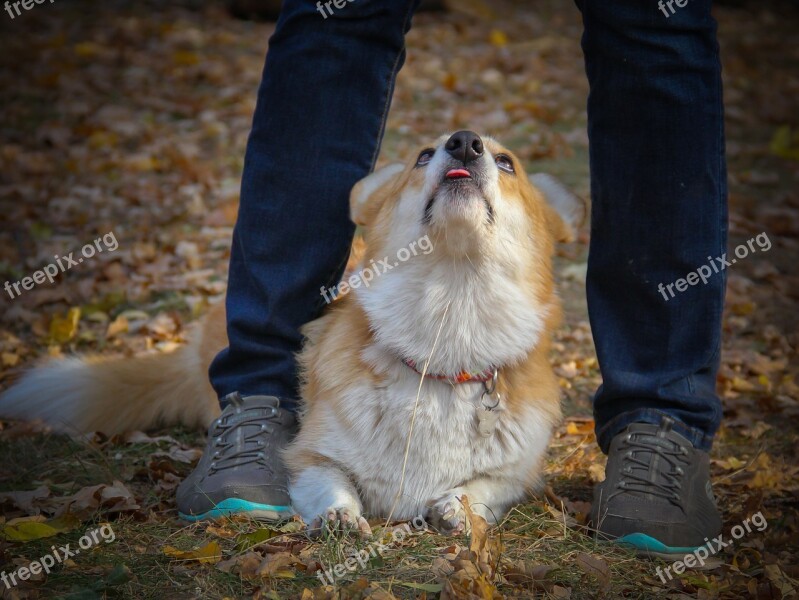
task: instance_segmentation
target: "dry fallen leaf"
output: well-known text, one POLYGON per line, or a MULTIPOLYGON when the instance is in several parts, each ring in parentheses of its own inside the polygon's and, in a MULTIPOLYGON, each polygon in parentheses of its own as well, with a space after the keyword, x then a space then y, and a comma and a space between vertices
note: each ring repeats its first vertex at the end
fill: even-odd
POLYGON ((239 554, 223 561, 217 563, 216 568, 224 572, 230 572, 238 574, 243 578, 252 578, 256 576, 259 566, 263 560, 263 556, 259 553, 250 551, 245 553, 239 554))
POLYGON ((302 564, 301 560, 289 552, 268 553, 257 569, 256 574, 261 577, 282 578, 293 578, 296 574, 293 566, 302 564))
POLYGON ((602 591, 605 592, 610 588, 610 570, 605 560, 600 558, 580 551, 575 558, 575 562, 579 568, 589 575, 593 576, 598 582, 602 591))
POLYGON ((487 534, 488 528, 487 521, 481 516, 473 512, 469 502, 468 497, 464 495, 460 500, 463 505, 468 520, 470 525, 470 544, 469 549, 477 558, 478 563, 489 563, 489 553, 487 548, 488 538, 487 534))
POLYGON ((15 353, 7 352, 2 352, 0 355, 2 366, 7 367, 13 367, 17 365, 19 361, 19 355, 15 353))
POLYGON ((108 325, 106 332, 106 338, 112 338, 122 333, 128 333, 130 324, 128 320, 125 316, 120 315, 113 321, 108 325))
POLYGON ((177 444, 170 447, 168 452, 159 451, 152 454, 152 457, 167 457, 178 462, 189 464, 197 461, 202 455, 202 450, 198 448, 183 448, 177 444))
POLYGON ((515 584, 522 585, 545 591, 552 588, 553 582, 547 579, 547 575, 557 568, 551 565, 546 565, 534 564, 527 561, 512 561, 504 564, 503 573, 507 580, 515 584))
POLYGON ((162 442, 168 442, 172 444, 178 444, 177 440, 171 436, 160 436, 152 437, 145 433, 140 431, 132 431, 122 434, 122 442, 129 444, 135 444, 139 443, 144 444, 156 444, 162 442))
POLYGON ((179 560, 192 561, 196 561, 205 564, 216 564, 221 560, 222 552, 220 545, 216 541, 212 541, 194 550, 183 551, 171 546, 164 546, 163 553, 168 556, 179 560))
POLYGON ((0 537, 6 541, 25 542, 51 537, 76 528, 81 522, 74 515, 66 515, 45 521, 41 516, 14 519, 0 526, 0 537))
POLYGON ((606 475, 605 470, 605 466, 598 463, 594 463, 589 465, 587 470, 590 478, 592 482, 596 483, 600 483, 605 480, 606 475))
POLYGON ((114 513, 140 509, 133 495, 124 484, 115 480, 111 485, 103 484, 85 487, 72 496, 50 499, 59 506, 55 513, 57 517, 68 512, 77 515, 80 519, 85 519, 99 512, 114 513))
POLYGON ((507 34, 503 31, 499 29, 492 29, 489 35, 489 40, 492 45, 499 47, 505 47, 508 43, 508 39, 507 34))
POLYGON ((229 539, 237 537, 237 532, 230 528, 225 526, 222 522, 218 523, 212 522, 205 528, 206 533, 225 539, 229 539))
POLYGON ((57 344, 63 344, 73 339, 77 332, 81 314, 81 310, 78 306, 69 309, 65 317, 54 315, 50 323, 49 330, 50 341, 57 344))
POLYGON ((50 488, 43 485, 33 490, 27 491, 22 491, 0 492, 0 505, 7 503, 11 504, 22 510, 28 514, 35 514, 41 511, 35 505, 37 500, 42 500, 50 496, 50 488))
POLYGON ((580 422, 568 421, 566 428, 566 433, 569 435, 593 435, 594 431, 594 424, 593 420, 580 422))
POLYGON ((442 583, 441 599, 471 599, 492 600, 503 597, 492 580, 501 548, 498 542, 490 539, 488 535, 488 524, 483 517, 475 513, 471 507, 467 496, 463 496, 459 499, 463 504, 470 527, 470 546, 468 550, 462 550, 456 546, 445 548, 442 552, 445 563, 440 560, 434 563, 433 568, 442 583))

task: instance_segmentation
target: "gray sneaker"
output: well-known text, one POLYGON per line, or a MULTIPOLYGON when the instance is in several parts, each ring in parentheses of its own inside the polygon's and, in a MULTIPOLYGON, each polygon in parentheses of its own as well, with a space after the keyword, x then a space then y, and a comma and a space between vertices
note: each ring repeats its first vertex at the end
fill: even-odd
POLYGON ((269 396, 252 396, 242 399, 237 392, 226 397, 229 403, 218 419, 211 424, 204 453, 194 470, 181 484, 177 491, 177 504, 181 518, 192 521, 217 518, 241 513, 256 519, 279 520, 289 518, 294 514, 288 491, 288 476, 278 454, 296 434, 298 428, 295 415, 279 407, 279 399, 269 396))
POLYGON ((635 548, 638 554, 667 557, 671 555, 690 553, 721 532, 722 522, 712 491, 709 475, 709 457, 706 452, 695 449, 687 439, 671 429, 674 420, 665 417, 659 426, 641 423, 633 424, 613 438, 608 455, 605 481, 595 486, 592 519, 599 540, 611 540, 635 548))

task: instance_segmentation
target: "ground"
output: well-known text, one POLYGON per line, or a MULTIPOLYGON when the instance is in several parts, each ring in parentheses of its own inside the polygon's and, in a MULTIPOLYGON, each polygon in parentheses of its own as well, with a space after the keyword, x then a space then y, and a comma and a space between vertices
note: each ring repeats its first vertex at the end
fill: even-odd
MULTIPOLYGON (((552 442, 545 490, 487 532, 447 539, 429 532, 400 537, 386 530, 375 538, 387 546, 337 581, 337 588, 323 587, 315 571, 343 561, 354 547, 374 549, 374 542, 334 537, 310 543, 293 523, 278 532, 244 520, 193 526, 177 520, 173 491, 199 453, 201 433, 174 429, 109 439, 100 434, 70 440, 21 423, 4 423, 0 435, 0 563, 7 574, 68 543, 77 549, 83 535, 104 526, 82 553, 10 589, 0 583, 3 598, 143 598, 392 598, 534 598, 796 598, 799 574, 799 468, 796 461, 799 426, 797 300, 799 229, 799 47, 796 43, 798 9, 787 1, 716 6, 724 73, 730 177, 730 250, 762 233, 770 240, 730 268, 719 387, 726 416, 712 453, 712 472, 728 541, 748 517, 755 525, 698 569, 660 578, 668 563, 638 559, 626 551, 594 542, 584 529, 593 483, 602 477, 604 459, 594 444, 589 398, 600 381, 583 297, 587 232, 559 252, 557 273, 567 312, 552 357, 563 388, 566 419, 552 442)), ((0 387, 40 358, 86 352, 119 357, 141 351, 168 352, 185 341, 187 327, 222 297, 245 144, 267 39, 274 26, 233 20, 219 3, 75 2, 40 3, 14 21, 0 12, 0 132, 0 281, 17 281, 61 255, 112 232, 101 254, 12 299, 4 291, 0 329, 0 387)), ((517 152, 532 171, 550 171, 588 197, 587 141, 579 14, 571 2, 482 2, 470 0, 450 14, 419 14, 408 39, 409 59, 399 79, 380 161, 401 157, 422 141, 463 126, 494 135, 517 152)))

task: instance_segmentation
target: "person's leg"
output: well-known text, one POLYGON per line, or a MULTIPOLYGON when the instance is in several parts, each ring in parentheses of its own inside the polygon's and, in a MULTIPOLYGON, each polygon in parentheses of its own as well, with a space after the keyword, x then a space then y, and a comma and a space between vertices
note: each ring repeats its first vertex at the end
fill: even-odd
POLYGON ((334 4, 307 0, 286 0, 270 43, 245 159, 239 213, 234 232, 226 303, 229 346, 217 356, 210 368, 211 382, 221 399, 223 414, 210 428, 208 448, 197 467, 178 489, 178 507, 183 517, 195 519, 239 512, 275 519, 290 513, 286 476, 278 454, 296 429, 297 374, 294 356, 301 344, 300 326, 317 317, 325 303, 320 288, 336 284, 346 264, 354 227, 349 218, 348 198, 351 187, 371 170, 376 160, 397 73, 404 60, 404 38, 418 0, 360 0, 337 9, 334 4))
POLYGON ((349 217, 348 195, 353 184, 371 170, 376 160, 396 75, 404 59, 404 38, 416 0, 362 1, 346 4, 339 10, 331 3, 332 16, 321 2, 326 19, 311 0, 286 2, 270 43, 244 165, 239 213, 233 237, 226 305, 230 346, 219 354, 210 368, 211 381, 220 398, 236 390, 243 395, 268 394, 280 397, 282 406, 293 407, 297 392, 295 358, 301 343, 300 327, 318 316, 325 302, 319 288, 337 284, 346 263, 354 229, 349 217))
MULTIPOLYGON (((721 419, 721 405, 714 388, 719 359, 721 322, 725 283, 723 271, 681 287, 668 286, 725 253, 727 225, 726 184, 720 63, 710 0, 692 0, 681 8, 675 3, 664 4, 666 15, 656 4, 630 0, 585 0, 579 2, 584 22, 583 48, 590 87, 588 106, 592 207, 591 239, 587 281, 589 311, 603 382, 594 399, 597 438, 604 453, 611 451, 609 467, 615 467, 612 440, 633 423, 660 424, 664 417, 673 431, 660 437, 678 435, 699 451, 708 451, 721 419)), ((663 468, 685 469, 662 457, 656 461, 663 468)), ((669 482, 658 494, 669 493, 669 482)))

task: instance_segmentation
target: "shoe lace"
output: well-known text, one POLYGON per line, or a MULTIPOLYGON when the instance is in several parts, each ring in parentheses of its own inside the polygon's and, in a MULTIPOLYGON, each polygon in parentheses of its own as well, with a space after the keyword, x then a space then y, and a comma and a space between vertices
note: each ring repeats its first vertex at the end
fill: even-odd
POLYGON ((210 474, 220 471, 253 463, 271 472, 271 465, 267 462, 264 450, 266 444, 265 440, 274 430, 271 422, 279 416, 276 408, 272 408, 270 412, 260 409, 252 414, 231 422, 225 416, 216 423, 212 433, 215 438, 213 444, 214 453, 209 469, 210 474))
POLYGON ((618 490, 612 494, 611 498, 617 495, 630 492, 637 492, 664 498, 682 509, 682 500, 680 492, 684 471, 681 465, 689 465, 689 453, 686 447, 665 437, 665 433, 670 430, 671 423, 664 423, 656 434, 636 433, 628 433, 622 441, 621 448, 624 452, 620 468, 620 476, 617 486, 618 490), (669 471, 662 467, 669 466, 669 471))

